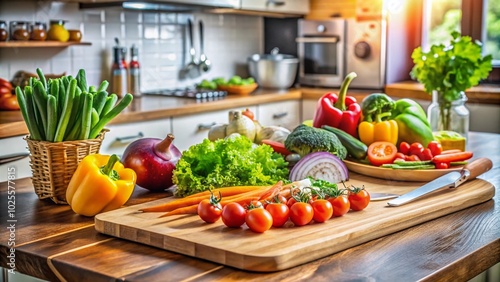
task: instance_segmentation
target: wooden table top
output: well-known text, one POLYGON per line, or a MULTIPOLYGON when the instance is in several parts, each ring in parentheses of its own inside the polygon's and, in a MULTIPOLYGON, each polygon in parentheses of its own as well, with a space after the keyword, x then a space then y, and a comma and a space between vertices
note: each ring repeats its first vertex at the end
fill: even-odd
MULTIPOLYGON (((74 214, 67 205, 57 205, 48 200, 39 200, 34 192, 30 179, 14 179, 0 184, 0 200, 2 208, 0 214, 1 228, 9 232, 0 242, 0 265, 8 269, 15 267, 19 272, 51 281, 107 281, 111 280, 134 281, 170 281, 191 280, 210 281, 217 280, 292 281, 308 279, 330 281, 334 276, 336 280, 368 280, 397 281, 403 278, 410 281, 421 280, 462 281, 472 278, 500 261, 500 165, 500 134, 471 132, 468 149, 474 151, 474 158, 487 157, 493 161, 493 169, 479 177, 493 184, 497 192, 493 199, 483 203, 366 243, 318 260, 283 271, 266 273, 248 272, 101 234, 95 230, 93 218, 84 217, 74 214), (12 204, 7 200, 16 200, 12 204)), ((166 193, 153 193, 137 188, 127 205, 132 205, 164 197, 166 193)))

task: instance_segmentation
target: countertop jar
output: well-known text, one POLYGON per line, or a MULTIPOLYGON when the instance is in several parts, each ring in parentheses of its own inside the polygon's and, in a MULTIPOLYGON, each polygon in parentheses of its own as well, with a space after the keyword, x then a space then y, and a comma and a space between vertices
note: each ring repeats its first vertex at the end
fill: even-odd
POLYGON ((28 22, 22 21, 14 21, 10 23, 10 28, 11 40, 25 41, 29 40, 30 37, 29 32, 28 22))
POLYGON ((0 21, 0 41, 7 41, 8 39, 9 32, 8 31, 7 23, 4 21, 0 21))
POLYGON ((47 36, 47 33, 46 24, 42 22, 34 22, 31 26, 30 35, 30 39, 33 40, 38 41, 42 41, 46 40, 47 36))

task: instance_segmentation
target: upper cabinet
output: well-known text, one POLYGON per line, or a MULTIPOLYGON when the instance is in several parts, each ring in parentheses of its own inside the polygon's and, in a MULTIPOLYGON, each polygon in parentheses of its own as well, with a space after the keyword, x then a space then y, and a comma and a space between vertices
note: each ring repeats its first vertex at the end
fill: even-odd
POLYGON ((356 16, 357 2, 364 3, 359 1, 353 0, 310 0, 310 9, 309 13, 305 17, 306 19, 313 20, 326 20, 337 17, 348 18, 356 16))
POLYGON ((310 10, 310 0, 153 0, 146 0, 138 2, 130 2, 122 0, 58 0, 65 2, 80 2, 80 8, 86 9, 91 8, 113 8, 120 7, 124 9, 165 11, 186 13, 187 12, 197 12, 218 13, 222 14, 226 13, 276 17, 300 17, 308 14, 310 10))
POLYGON ((310 10, 309 4, 309 0, 241 0, 241 10, 255 11, 275 13, 289 14, 304 15, 308 14, 310 10))

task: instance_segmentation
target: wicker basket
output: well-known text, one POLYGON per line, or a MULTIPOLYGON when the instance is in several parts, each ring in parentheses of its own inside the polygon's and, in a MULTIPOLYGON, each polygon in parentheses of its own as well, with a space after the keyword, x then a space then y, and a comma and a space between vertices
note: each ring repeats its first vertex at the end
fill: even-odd
POLYGON ((107 130, 103 130, 99 136, 95 139, 57 142, 39 141, 31 140, 29 136, 25 137, 30 153, 30 164, 32 171, 32 182, 36 193, 40 199, 49 198, 57 204, 67 204, 66 199, 66 189, 79 163, 85 156, 99 152, 102 141, 107 130))

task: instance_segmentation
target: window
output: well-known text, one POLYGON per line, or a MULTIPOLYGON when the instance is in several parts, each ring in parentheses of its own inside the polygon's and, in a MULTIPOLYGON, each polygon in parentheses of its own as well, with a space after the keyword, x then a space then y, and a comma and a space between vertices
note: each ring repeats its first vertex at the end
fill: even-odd
POLYGON ((500 1, 496 0, 424 0, 424 17, 423 48, 427 49, 434 44, 445 43, 451 39, 450 35, 452 31, 457 30, 463 35, 469 35, 475 40, 480 40, 483 44, 483 54, 492 54, 493 58, 493 64, 496 68, 500 67, 500 1))

